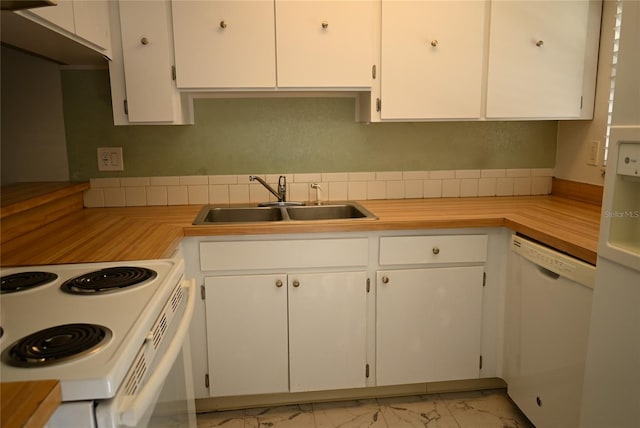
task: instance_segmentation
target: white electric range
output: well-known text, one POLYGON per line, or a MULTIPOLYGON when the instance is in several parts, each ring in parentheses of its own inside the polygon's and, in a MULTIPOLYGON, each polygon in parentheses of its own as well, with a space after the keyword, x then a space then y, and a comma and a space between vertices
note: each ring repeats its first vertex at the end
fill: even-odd
POLYGON ((75 264, 1 268, 2 284, 0 299, 0 378, 3 382, 60 379, 63 403, 50 420, 50 426, 81 427, 154 426, 170 421, 176 426, 195 426, 195 412, 190 362, 188 331, 194 308, 194 284, 184 279, 184 262, 178 258, 146 261, 75 264))

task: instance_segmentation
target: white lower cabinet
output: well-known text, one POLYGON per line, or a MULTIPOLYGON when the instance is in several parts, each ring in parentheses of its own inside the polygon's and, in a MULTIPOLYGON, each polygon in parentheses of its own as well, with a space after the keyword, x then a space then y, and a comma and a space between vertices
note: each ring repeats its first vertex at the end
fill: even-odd
POLYGON ((207 340, 210 396, 221 396, 308 391, 363 387, 366 383, 366 272, 338 272, 205 277, 207 340))
POLYGON ((288 391, 287 290, 285 286, 287 278, 285 274, 274 275, 218 276, 205 277, 206 304, 206 322, 210 391, 210 396, 226 396, 281 392, 288 391))
POLYGON ((340 272, 335 273, 301 274, 289 275, 289 344, 290 388, 291 392, 365 387, 366 383, 366 292, 367 277, 366 272, 340 272))
POLYGON ((376 371, 377 385, 387 385, 478 378, 480 371, 479 361, 480 357, 483 284, 484 266, 391 270, 377 272, 376 371))
POLYGON ((484 275, 496 266, 504 265, 496 235, 489 241, 490 234, 390 234, 373 232, 368 234, 300 235, 283 235, 265 239, 250 237, 246 239, 189 239, 184 247, 187 270, 203 280, 203 301, 194 317, 193 335, 207 339, 193 342, 194 376, 198 398, 340 390, 497 376, 497 339, 491 332, 501 330, 499 309, 492 302, 500 297, 500 275, 484 275), (481 355, 486 355, 487 367, 481 368, 481 355))

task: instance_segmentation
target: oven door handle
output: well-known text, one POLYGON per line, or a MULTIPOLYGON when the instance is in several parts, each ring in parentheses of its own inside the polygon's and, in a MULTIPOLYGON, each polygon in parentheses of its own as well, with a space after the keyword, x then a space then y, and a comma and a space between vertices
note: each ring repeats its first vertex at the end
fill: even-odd
POLYGON ((134 400, 130 401, 125 408, 119 410, 121 423, 126 426, 134 427, 138 425, 141 419, 145 414, 156 398, 183 345, 190 326, 193 315, 195 304, 195 280, 191 278, 184 287, 188 290, 188 298, 184 314, 176 332, 174 339, 144 386, 134 400))

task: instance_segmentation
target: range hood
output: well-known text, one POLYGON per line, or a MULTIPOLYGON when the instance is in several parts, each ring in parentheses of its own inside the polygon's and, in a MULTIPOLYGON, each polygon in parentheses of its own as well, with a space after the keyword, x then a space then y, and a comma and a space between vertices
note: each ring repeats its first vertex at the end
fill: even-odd
POLYGON ((57 0, 0 0, 0 10, 19 10, 35 8, 43 7, 48 6, 53 6, 57 5, 57 0))

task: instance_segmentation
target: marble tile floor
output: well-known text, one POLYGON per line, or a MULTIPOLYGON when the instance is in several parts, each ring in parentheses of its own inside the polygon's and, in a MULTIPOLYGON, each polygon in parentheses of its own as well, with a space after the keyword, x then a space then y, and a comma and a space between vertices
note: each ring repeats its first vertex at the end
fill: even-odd
POLYGON ((287 428, 344 428, 367 427, 381 428, 391 427, 466 428, 534 428, 507 395, 505 389, 387 398, 281 406, 277 407, 214 412, 197 414, 198 428, 222 427, 227 428, 260 428, 264 427, 287 428))

